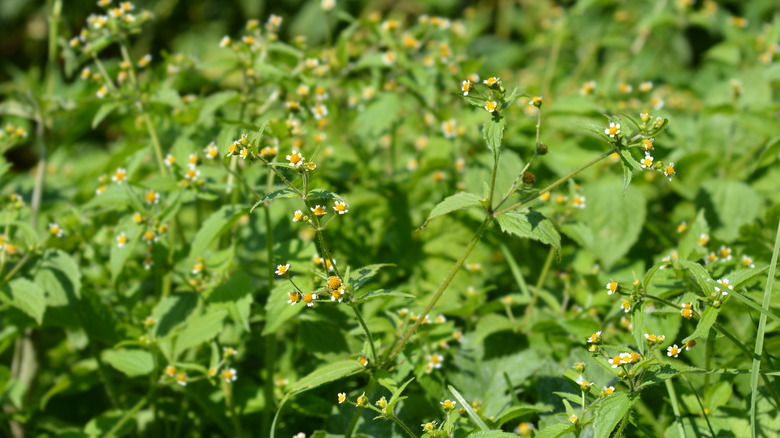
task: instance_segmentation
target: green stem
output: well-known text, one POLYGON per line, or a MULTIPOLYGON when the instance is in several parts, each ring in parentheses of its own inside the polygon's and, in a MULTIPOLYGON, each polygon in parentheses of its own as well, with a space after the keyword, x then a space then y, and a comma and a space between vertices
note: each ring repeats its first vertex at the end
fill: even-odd
POLYGON ((488 226, 493 221, 493 216, 487 216, 483 222, 464 250, 464 251, 454 265, 424 309, 396 346, 385 360, 383 366, 387 364, 398 354, 421 324, 427 315, 439 299, 463 264, 488 226))
POLYGON ((148 113, 144 111, 143 106, 139 104, 145 124, 149 133, 154 149, 155 155, 157 159, 159 170, 163 177, 167 177, 168 173, 165 165, 160 142, 150 117, 148 113))
POLYGON ((417 436, 399 419, 394 415, 390 414, 391 415, 387 415, 387 416, 402 428, 411 438, 417 438, 417 436))
MULTIPOLYGON (((756 341, 754 349, 751 373, 751 397, 750 409, 751 431, 753 437, 758 436, 758 424, 756 416, 758 392, 758 381, 762 355, 767 315, 763 312, 759 318, 758 328, 756 341)), ((777 261, 780 250, 780 223, 779 223, 767 280, 762 305, 762 309, 769 311, 777 261)), ((768 389, 772 386, 767 384, 768 389)))
MULTIPOLYGON (((266 379, 263 385, 265 400, 265 405, 262 416, 262 431, 268 431, 274 410, 274 377, 276 362, 276 334, 270 333, 265 338, 265 357, 266 379)), ((274 288, 275 281, 273 244, 272 224, 269 205, 265 205, 264 211, 266 230, 266 248, 268 289, 269 297, 274 288)), ((268 177, 266 187, 266 193, 270 192, 273 186, 273 180, 274 174, 268 171, 268 177)))
POLYGON ((113 437, 124 425, 128 421, 144 406, 150 401, 154 394, 157 388, 157 385, 152 385, 148 393, 140 400, 135 404, 131 410, 127 411, 123 417, 112 427, 106 435, 107 438, 113 437))
POLYGON ((527 327, 532 315, 533 310, 538 299, 539 293, 549 271, 555 254, 555 248, 550 248, 548 255, 536 284, 531 300, 527 306, 522 325, 523 327, 527 327))
POLYGON ((232 421, 234 430, 234 436, 238 438, 242 438, 243 434, 241 429, 240 422, 236 413, 235 405, 233 401, 232 387, 229 385, 231 384, 224 380, 222 382, 227 404, 230 411, 232 421))
POLYGON ((353 311, 368 339, 370 347, 372 354, 372 360, 374 364, 377 364, 378 357, 372 335, 365 322, 359 309, 357 304, 353 303, 349 303, 350 307, 353 311))
POLYGON ((709 417, 698 393, 694 387, 684 374, 680 377, 685 380, 695 397, 699 405, 706 422, 709 430, 711 434, 714 438, 716 435, 714 431, 710 422, 709 417))
POLYGON ((678 427, 679 435, 684 438, 688 438, 687 437, 682 420, 676 393, 672 380, 673 379, 668 379, 664 381, 669 394, 672 407, 673 411, 675 415, 675 419, 678 427))
POLYGON ((548 192, 562 184, 574 176, 591 166, 597 163, 610 155, 614 152, 610 150, 578 168, 554 182, 538 192, 510 206, 493 214, 496 216, 509 212, 535 199, 545 192, 548 192))
MULTIPOLYGON (((353 432, 361 415, 364 408, 363 406, 357 406, 355 410, 345 433, 345 438, 351 438, 353 432)), ((366 387, 365 392, 366 394, 370 394, 377 382, 375 377, 372 375, 366 387)))

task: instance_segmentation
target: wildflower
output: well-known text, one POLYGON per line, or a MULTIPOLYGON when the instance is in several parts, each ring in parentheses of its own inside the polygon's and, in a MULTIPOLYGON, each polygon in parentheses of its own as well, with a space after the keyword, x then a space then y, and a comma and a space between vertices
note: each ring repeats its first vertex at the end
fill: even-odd
POLYGON ((368 365, 369 361, 369 359, 364 355, 360 355, 357 360, 360 364, 361 365, 365 367, 368 365))
POLYGON ((142 217, 141 213, 135 212, 132 218, 134 223, 138 224, 144 220, 143 215, 142 217))
POLYGON ((305 219, 305 216, 301 210, 296 210, 294 213, 293 218, 293 222, 297 222, 302 221, 305 219))
POLYGON ((343 298, 346 293, 345 288, 341 287, 337 289, 332 291, 331 297, 331 301, 338 301, 339 303, 343 301, 343 298))
POLYGON ((481 268, 481 264, 479 263, 470 263, 465 265, 466 270, 470 272, 475 272, 480 270, 481 268))
POLYGON ((150 191, 147 191, 144 197, 146 202, 149 204, 159 204, 160 194, 152 190, 148 190, 150 191))
POLYGON ((456 159, 455 163, 455 167, 456 171, 460 173, 464 172, 466 168, 465 159, 461 157, 460 157, 456 159))
POLYGON ((698 240, 699 245, 704 246, 706 246, 708 243, 710 238, 708 234, 704 233, 701 233, 698 240))
POLYGON ((448 399, 440 403, 446 411, 450 411, 456 408, 457 403, 454 401, 448 399))
POLYGON ((186 373, 182 372, 176 376, 176 383, 182 386, 186 386, 187 384, 187 377, 186 373))
POLYGON ((577 416, 576 415, 572 415, 569 417, 569 421, 573 424, 577 422, 578 420, 577 416))
POLYGON ((444 358, 442 355, 434 353, 434 354, 428 356, 428 362, 432 367, 436 369, 441 369, 444 358))
POLYGON ((722 261, 730 261, 732 257, 732 250, 724 245, 722 245, 718 251, 718 255, 722 261))
POLYGON ((206 158, 208 159, 212 159, 216 158, 219 152, 217 147, 214 142, 210 142, 203 151, 206 158))
POLYGON ((549 201, 551 197, 551 196, 550 192, 543 192, 539 197, 540 200, 543 201, 549 201))
POLYGON ((230 383, 231 382, 236 380, 237 378, 236 370, 233 368, 226 368, 222 373, 222 375, 226 382, 230 383))
MULTIPOLYGON (((722 287, 723 288, 733 289, 733 286, 729 284, 729 282, 728 278, 723 278, 719 280, 718 281, 718 282, 722 287)), ((725 295, 728 295, 728 292, 724 291, 721 292, 725 295)))
POLYGON ((242 148, 239 155, 242 159, 246 159, 248 157, 249 151, 247 148, 242 148))
POLYGON ((646 92, 644 93, 651 91, 653 87, 653 82, 649 81, 644 81, 646 82, 641 82, 639 85, 639 90, 642 92, 646 92))
POLYGON ((654 138, 647 138, 642 140, 642 145, 645 151, 648 152, 652 151, 654 147, 654 138))
POLYGON ((617 124, 613 122, 609 123, 609 127, 605 129, 605 134, 609 135, 609 137, 614 138, 615 136, 620 134, 621 126, 619 123, 617 124))
POLYGON ((588 343, 591 344, 597 344, 602 341, 601 340, 601 330, 600 330, 595 333, 589 336, 588 339, 588 343))
POLYGON ((432 432, 435 430, 436 426, 436 421, 431 421, 433 422, 429 422, 422 424, 421 425, 423 429, 423 431, 427 433, 432 432))
POLYGON ((696 347, 696 340, 694 339, 690 339, 684 343, 686 351, 689 351, 696 347))
POLYGON ((608 361, 612 364, 612 368, 616 368, 621 365, 624 364, 620 355, 617 356, 615 356, 611 359, 608 361))
POLYGON ((577 382, 580 386, 581 391, 589 391, 592 385, 589 381, 586 380, 585 381, 581 375, 577 381, 577 382))
POLYGON ((208 375, 209 377, 213 377, 217 375, 218 369, 214 367, 210 367, 208 370, 208 375))
POLYGON ((393 51, 388 51, 384 53, 383 52, 382 56, 382 60, 385 65, 391 65, 395 63, 397 59, 397 54, 393 51))
POLYGON ((686 231, 687 229, 687 223, 686 221, 682 221, 677 227, 677 231, 678 233, 682 233, 686 231))
POLYGON ((283 21, 283 18, 274 14, 271 14, 268 19, 267 23, 266 24, 266 28, 270 31, 275 31, 279 29, 283 21))
POLYGON ((287 275, 288 271, 290 267, 290 264, 281 265, 281 264, 277 266, 276 271, 275 271, 277 275, 287 275))
POLYGON ((692 303, 690 302, 688 303, 684 303, 682 308, 681 311, 681 315, 685 318, 687 319, 691 319, 692 315, 692 303))
POLYGON ((658 344, 658 338, 657 336, 653 334, 649 334, 645 333, 644 336, 648 344, 658 344))
POLYGON ((333 0, 321 0, 321 7, 324 11, 328 11, 332 10, 335 6, 337 1, 333 0))
POLYGON ((472 82, 470 80, 466 79, 467 80, 462 81, 461 88, 464 96, 468 96, 468 95, 471 90, 473 86, 472 82))
POLYGON ((302 432, 300 432, 298 433, 291 438, 306 438, 306 434, 302 432))
POLYGON ((222 48, 224 48, 230 46, 231 42, 232 42, 230 37, 226 35, 220 40, 219 46, 222 48))
POLYGON ((236 355, 236 352, 234 348, 230 347, 223 347, 223 357, 227 358, 232 356, 236 355))
POLYGON ((128 1, 124 1, 126 2, 122 2, 119 4, 121 9, 125 12, 127 12, 131 11, 135 9, 134 5, 130 2, 128 1))
POLYGON ((529 105, 534 106, 538 108, 542 106, 542 102, 543 98, 542 96, 535 96, 529 101, 529 105))
POLYGON ((139 68, 143 68, 147 67, 150 63, 152 59, 152 58, 151 54, 145 54, 138 62, 138 64, 139 68))
POLYGON ((584 196, 580 195, 575 195, 573 200, 573 204, 574 208, 584 209, 586 205, 586 199, 584 196))
POLYGON ((125 181, 127 174, 126 170, 123 168, 118 168, 112 177, 112 181, 116 182, 117 184, 121 184, 125 181))
POLYGON ((144 258, 143 265, 143 266, 145 270, 150 270, 154 264, 154 262, 152 258, 148 256, 144 258))
POLYGON ((116 237, 117 245, 120 249, 121 248, 126 244, 128 240, 124 232, 122 232, 116 237))
POLYGON ((677 358, 681 350, 675 343, 673 346, 669 346, 667 349, 667 356, 677 358))
POLYGON ((493 113, 497 108, 497 102, 495 101, 487 101, 484 107, 489 113, 493 113))
POLYGON ((629 312, 631 308, 631 304, 629 301, 625 300, 623 300, 621 304, 621 308, 623 309, 625 313, 627 313, 629 312))
POLYGON ((328 114, 328 110, 326 106, 324 104, 318 103, 311 109, 312 113, 317 120, 322 119, 322 118, 327 116, 328 114))
POLYGON ((170 377, 174 377, 176 372, 176 368, 172 365, 168 365, 165 370, 165 373, 170 377))
POLYGON ((606 289, 608 290, 608 295, 612 295, 613 294, 617 291, 619 286, 617 282, 611 279, 606 285, 606 289))
POLYGON ((306 303, 307 307, 312 307, 314 302, 317 298, 317 294, 311 293, 305 293, 303 296, 302 300, 306 303))
POLYGON ((642 168, 647 169, 651 169, 654 159, 649 153, 646 153, 645 157, 639 161, 642 168))
POLYGON ((632 92, 633 88, 631 85, 624 82, 621 82, 618 86, 618 88, 619 92, 623 94, 627 94, 632 92))
POLYGON ((169 154, 168 153, 164 159, 164 163, 167 167, 171 167, 175 162, 175 158, 173 155, 169 154))
POLYGON ((591 94, 594 89, 595 89, 597 85, 595 81, 591 80, 592 81, 588 81, 583 84, 580 90, 580 94, 583 95, 587 95, 591 94))
POLYGON ((665 168, 664 170, 664 174, 670 182, 672 178, 675 174, 674 162, 670 162, 665 168))
POLYGON ((322 216, 326 214, 328 212, 327 211, 324 206, 318 205, 317 204, 314 208, 310 208, 311 211, 317 216, 322 216))
POLYGON ((606 387, 606 385, 603 389, 603 391, 605 394, 606 395, 610 395, 615 392, 615 388, 612 386, 606 387))
POLYGON ((442 122, 441 127, 443 134, 445 138, 454 138, 457 134, 457 130, 456 123, 455 119, 450 119, 442 122))
POLYGON ((341 392, 343 393, 338 393, 338 403, 341 404, 347 399, 346 393, 341 392))
POLYGON ((438 170, 433 172, 432 176, 434 181, 437 182, 441 182, 445 180, 447 175, 446 174, 446 173, 440 170, 438 170))
POLYGON ((56 223, 50 223, 49 226, 49 233, 59 238, 63 237, 64 233, 63 229, 56 223))
POLYGON ((296 291, 292 291, 288 293, 288 304, 294 305, 297 303, 301 301, 301 294, 296 291))
POLYGON ((335 206, 332 208, 340 215, 344 214, 348 212, 348 207, 344 202, 336 201, 335 206))
POLYGON ((150 244, 157 241, 159 239, 158 238, 154 231, 148 230, 143 234, 142 239, 148 243, 150 244))
POLYGON ((440 314, 440 315, 437 316, 434 321, 438 324, 442 324, 447 321, 445 316, 440 314))
POLYGON ((338 290, 342 285, 342 279, 336 276, 329 276, 327 280, 327 287, 332 291, 338 290))
POLYGON ((751 257, 746 255, 742 255, 741 262, 742 266, 749 268, 754 268, 755 266, 751 257))
POLYGON ((490 87, 497 87, 502 85, 500 78, 496 77, 491 77, 489 78, 484 80, 483 83, 490 87))
POLYGON ((203 259, 199 257, 195 264, 194 264, 192 269, 191 272, 194 276, 200 273, 204 268, 204 264, 203 259))

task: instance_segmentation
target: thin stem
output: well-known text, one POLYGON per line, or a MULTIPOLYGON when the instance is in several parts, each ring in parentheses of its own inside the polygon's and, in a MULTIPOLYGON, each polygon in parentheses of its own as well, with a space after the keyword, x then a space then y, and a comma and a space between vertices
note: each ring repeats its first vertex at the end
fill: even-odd
POLYGON ((523 327, 527 327, 537 300, 542 286, 551 266, 555 252, 554 248, 550 248, 546 260, 536 284, 531 300, 527 306, 522 325, 523 327))
POLYGON ((232 388, 227 381, 223 380, 222 382, 227 404, 231 414, 231 419, 233 424, 234 432, 235 436, 239 438, 243 436, 241 427, 238 418, 233 400, 232 388))
POLYGON ((686 382, 695 396, 696 399, 699 405, 706 422, 709 430, 711 434, 714 438, 716 435, 714 431, 710 422, 709 417, 698 393, 694 387, 685 375, 681 375, 681 378, 686 381, 686 382))
POLYGON ((148 393, 140 400, 134 406, 131 410, 127 411, 123 417, 112 427, 106 435, 107 438, 113 437, 124 425, 128 421, 144 406, 150 401, 154 394, 157 388, 157 384, 153 384, 150 389, 148 393))
POLYGON ((378 357, 375 346, 373 338, 370 331, 367 326, 358 307, 356 303, 349 303, 350 307, 353 311, 368 339, 372 355, 373 364, 377 364, 378 357))
POLYGON ((610 155, 614 152, 611 150, 606 152, 598 157, 583 165, 536 193, 504 209, 494 213, 494 217, 513 210, 537 198, 542 194, 551 190, 557 187, 565 182, 569 179, 591 166, 597 163, 610 155))
MULTIPOLYGON (((357 406, 348 426, 345 433, 345 438, 351 438, 353 432, 361 415, 364 408, 363 406, 357 406)), ((365 393, 370 394, 377 382, 375 377, 372 374, 365 389, 365 393)))
MULTIPOLYGON (((266 378, 263 384, 265 400, 265 406, 262 416, 262 430, 269 430, 271 420, 274 410, 274 404, 272 403, 274 396, 274 376, 276 361, 276 334, 270 333, 265 338, 265 352, 266 378)), ((265 205, 264 211, 266 230, 266 246, 267 268, 268 294, 270 295, 274 288, 275 280, 273 249, 273 243, 272 224, 269 205, 265 205)), ((272 172, 268 172, 266 188, 266 193, 270 192, 273 186, 274 175, 272 172)))
POLYGON ((92 52, 92 57, 94 62, 102 76, 103 76, 104 80, 109 87, 112 92, 116 92, 117 88, 114 84, 111 78, 108 74, 102 63, 98 57, 96 52, 92 52))
POLYGON ((167 177, 168 173, 165 165, 160 142, 149 115, 144 109, 142 105, 139 105, 141 112, 152 142, 154 148, 155 154, 157 160, 160 173, 163 177, 167 177))
POLYGON ((665 383, 670 399, 678 428, 679 434, 682 438, 687 438, 680 411, 676 393, 672 380, 673 379, 666 379, 665 383))
POLYGON ((424 309, 396 346, 385 360, 383 366, 389 363, 402 349, 420 325, 446 289, 473 249, 492 220, 493 216, 487 216, 464 250, 463 254, 459 258, 454 265, 424 309))
POLYGON ((417 438, 417 436, 399 419, 394 415, 392 414, 387 415, 387 416, 402 428, 409 436, 413 438, 417 438))
POLYGON ((492 208, 494 192, 495 188, 495 184, 497 173, 498 164, 499 160, 498 159, 498 154, 494 158, 494 163, 492 171, 490 187, 489 192, 488 202, 488 206, 492 208))

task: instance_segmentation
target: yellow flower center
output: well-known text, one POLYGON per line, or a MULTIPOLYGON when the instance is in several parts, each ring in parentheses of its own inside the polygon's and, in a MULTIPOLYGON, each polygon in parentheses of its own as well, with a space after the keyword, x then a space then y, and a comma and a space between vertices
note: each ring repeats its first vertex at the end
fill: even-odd
POLYGON ((303 301, 308 304, 312 303, 314 299, 313 294, 309 293, 305 293, 303 297, 303 301))
POLYGON ((339 277, 335 276, 332 276, 328 278, 327 283, 328 288, 333 291, 338 290, 341 285, 342 285, 342 281, 339 277))
POLYGON ((157 194, 153 191, 148 191, 145 196, 145 198, 148 203, 152 203, 156 201, 157 199, 157 194))
POLYGON ((301 297, 299 293, 294 291, 290 293, 289 298, 290 300, 293 304, 299 302, 301 299, 301 297))

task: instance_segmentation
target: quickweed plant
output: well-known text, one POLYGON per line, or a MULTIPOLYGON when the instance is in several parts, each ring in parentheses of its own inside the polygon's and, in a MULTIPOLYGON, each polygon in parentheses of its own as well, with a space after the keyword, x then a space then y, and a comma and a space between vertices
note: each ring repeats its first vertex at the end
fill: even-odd
MULTIPOLYGON (((96 5, 69 5, 50 0, 45 5, 1 6, 15 31, 28 33, 31 44, 5 64, 2 76, 0 293, 0 396, 3 436, 459 437, 774 436, 778 431, 776 264, 780 248, 778 82, 780 16, 772 2, 479 2, 469 5, 409 2, 394 4, 324 1, 268 3, 239 2, 243 12, 227 11, 224 5, 98 1, 96 5)), ((8 48, 20 39, 8 34, 8 48)))

